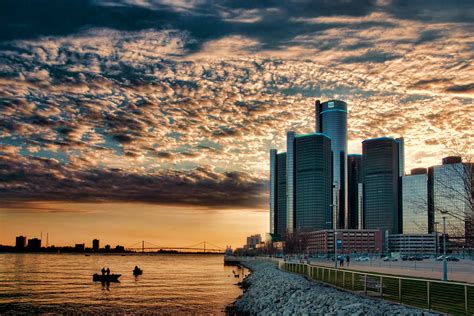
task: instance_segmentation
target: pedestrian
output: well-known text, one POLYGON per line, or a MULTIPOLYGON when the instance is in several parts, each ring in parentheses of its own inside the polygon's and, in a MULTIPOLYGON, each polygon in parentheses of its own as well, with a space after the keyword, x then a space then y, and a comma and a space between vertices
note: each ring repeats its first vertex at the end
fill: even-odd
POLYGON ((101 271, 102 275, 105 275, 105 271, 106 271, 104 267, 103 267, 101 271))
POLYGON ((344 265, 344 257, 341 255, 339 259, 340 267, 343 267, 344 265))
POLYGON ((350 261, 350 257, 348 253, 346 256, 346 262, 348 267, 349 267, 350 261))
POLYGON ((106 270, 106 274, 109 275, 110 275, 110 270, 108 267, 106 270))

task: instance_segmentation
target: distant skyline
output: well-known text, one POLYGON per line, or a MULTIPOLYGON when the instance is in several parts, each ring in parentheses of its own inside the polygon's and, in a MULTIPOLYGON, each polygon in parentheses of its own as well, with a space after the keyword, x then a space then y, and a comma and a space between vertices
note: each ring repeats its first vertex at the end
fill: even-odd
POLYGON ((285 152, 286 132, 290 130, 302 134, 314 131, 314 100, 342 99, 348 106, 348 154, 361 153, 361 140, 382 136, 405 137, 405 170, 439 164, 450 152, 441 142, 458 141, 473 146, 474 80, 474 4, 470 1, 413 0, 345 1, 257 1, 247 2, 191 0, 175 1, 130 0, 48 1, 7 0, 0 2, 0 244, 13 244, 15 235, 39 236, 40 231, 50 233, 51 243, 58 245, 89 242, 95 237, 106 243, 127 245, 143 239, 172 246, 184 245, 205 240, 222 246, 243 244, 247 235, 268 232, 268 150, 273 147, 285 152))

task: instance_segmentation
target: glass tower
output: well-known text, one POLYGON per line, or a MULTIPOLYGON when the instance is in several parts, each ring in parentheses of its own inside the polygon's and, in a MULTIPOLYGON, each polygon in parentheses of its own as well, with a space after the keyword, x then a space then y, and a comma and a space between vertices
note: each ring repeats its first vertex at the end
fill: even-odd
POLYGON ((309 134, 295 137, 295 153, 294 157, 295 161, 295 226, 298 231, 311 231, 332 228, 331 195, 331 182, 332 174, 331 161, 332 157, 331 150, 331 141, 329 137, 319 133, 309 134))
POLYGON ((331 144, 333 167, 333 186, 334 190, 332 203, 335 214, 333 216, 336 220, 334 228, 345 228, 348 226, 347 217, 348 219, 347 208, 348 199, 347 194, 347 105, 344 101, 332 100, 321 103, 318 99, 315 103, 316 123, 316 132, 326 134, 331 140, 331 144))
POLYGON ((361 203, 360 199, 362 195, 362 191, 359 192, 359 188, 362 183, 362 155, 352 154, 348 156, 348 168, 347 166, 348 174, 348 229, 359 229, 359 221, 360 215, 359 215, 362 211, 360 207, 361 203))
POLYGON ((419 168, 411 170, 411 175, 402 176, 402 204, 403 234, 429 234, 428 211, 428 183, 427 185, 428 177, 426 168, 419 168))
POLYGON ((363 153, 362 158, 363 175, 364 187, 363 191, 364 229, 381 229, 384 236, 387 230, 389 234, 399 234, 402 230, 401 213, 399 187, 399 163, 400 159, 398 142, 392 138, 385 137, 366 140, 362 142, 362 149, 363 153))
POLYGON ((276 199, 277 207, 277 215, 276 234, 283 238, 286 236, 287 224, 287 199, 286 192, 287 188, 286 183, 287 180, 286 175, 286 167, 287 153, 281 153, 277 155, 277 162, 276 160, 277 168, 277 201, 276 199))
MULTIPOLYGON (((472 175, 468 175, 472 172, 472 168, 469 164, 461 162, 461 157, 448 157, 443 159, 443 164, 428 168, 428 208, 430 216, 433 216, 433 224, 430 228, 430 232, 434 230, 434 222, 442 224, 443 213, 445 213, 446 221, 447 233, 450 239, 464 242, 466 237, 472 238, 471 224, 470 223, 474 215, 471 203, 472 185, 472 175)), ((442 226, 439 226, 437 231, 442 232, 442 226)))
POLYGON ((276 231, 277 201, 277 157, 277 150, 271 148, 270 153, 270 233, 275 235, 276 231))
POLYGON ((295 136, 295 132, 289 131, 287 134, 287 166, 286 164, 287 172, 287 182, 286 180, 287 188, 287 233, 292 234, 294 230, 295 224, 295 214, 294 210, 295 194, 295 185, 294 160, 294 156, 295 136))

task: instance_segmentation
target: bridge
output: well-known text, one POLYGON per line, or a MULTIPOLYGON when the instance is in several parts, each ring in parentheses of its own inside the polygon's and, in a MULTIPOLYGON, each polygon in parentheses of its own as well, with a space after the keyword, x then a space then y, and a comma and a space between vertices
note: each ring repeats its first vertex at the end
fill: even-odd
POLYGON ((183 247, 160 246, 147 241, 141 241, 124 248, 125 250, 133 252, 158 252, 163 251, 161 252, 172 251, 184 252, 203 253, 216 253, 220 254, 225 252, 225 248, 221 247, 205 241, 196 244, 183 247))

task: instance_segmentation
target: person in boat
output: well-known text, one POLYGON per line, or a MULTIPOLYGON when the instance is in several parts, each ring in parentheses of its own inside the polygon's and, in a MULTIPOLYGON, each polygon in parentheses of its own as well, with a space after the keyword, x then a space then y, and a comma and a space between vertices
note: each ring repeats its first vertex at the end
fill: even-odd
POLYGON ((106 270, 105 270, 104 266, 101 271, 102 275, 105 275, 106 270))
POLYGON ((110 275, 110 270, 108 267, 106 270, 106 274, 109 275, 110 275))
POLYGON ((133 271, 134 274, 137 274, 141 272, 141 269, 137 266, 136 265, 133 271))

